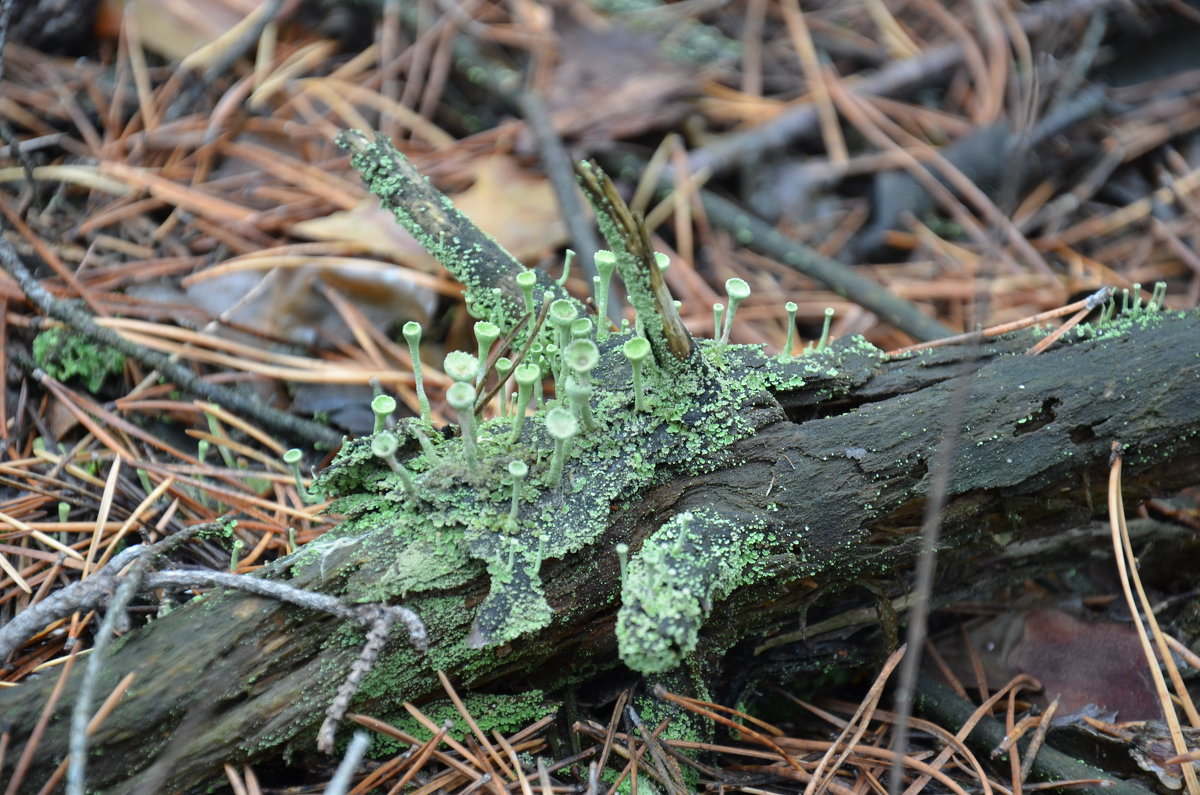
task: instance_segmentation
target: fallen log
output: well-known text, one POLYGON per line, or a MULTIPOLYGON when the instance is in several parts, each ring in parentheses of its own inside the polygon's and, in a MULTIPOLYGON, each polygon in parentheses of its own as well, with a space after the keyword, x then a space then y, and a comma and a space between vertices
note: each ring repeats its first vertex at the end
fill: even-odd
MULTIPOLYGON (((348 519, 327 537, 266 568, 259 576, 354 603, 404 605, 424 621, 429 649, 420 651, 398 632, 385 644, 353 700, 353 710, 388 718, 406 701, 420 702, 440 695, 439 669, 459 687, 477 692, 560 691, 623 666, 652 677, 701 660, 714 664, 733 646, 787 624, 816 587, 903 574, 914 558, 933 453, 945 432, 943 410, 955 389, 968 389, 942 522, 943 589, 977 583, 992 551, 1069 528, 1100 512, 1111 444, 1124 444, 1126 496, 1135 497, 1194 481, 1200 462, 1199 316, 1139 308, 1100 328, 1084 329, 1041 356, 1024 355, 1036 335, 1026 332, 975 347, 943 348, 891 359, 856 339, 798 357, 767 356, 759 347, 693 339, 679 322, 644 236, 599 174, 582 174, 651 351, 639 379, 623 354, 637 332, 591 330, 596 362, 546 356, 545 365, 565 393, 588 384, 587 409, 547 405, 520 424, 510 416, 472 427, 481 397, 474 390, 462 409, 461 436, 429 438, 415 418, 383 433, 396 442, 385 452, 368 438, 348 442, 319 483, 348 519)), ((325 713, 360 655, 364 630, 341 617, 255 594, 228 589, 210 593, 123 637, 105 660, 98 693, 134 672, 134 684, 90 739, 88 787, 115 792, 176 790, 212 781, 225 763, 253 762, 285 753, 310 753, 325 713)), ((521 267, 472 226, 384 142, 349 136, 343 140, 376 193, 466 285, 469 306, 509 335, 514 356, 570 339, 558 335, 585 310, 542 275, 533 302, 521 290, 521 267)), ((0 693, 0 712, 12 727, 16 759, 58 678, 52 672, 0 693)), ((48 774, 66 755, 69 710, 80 676, 71 676, 33 757, 35 773, 48 774)))

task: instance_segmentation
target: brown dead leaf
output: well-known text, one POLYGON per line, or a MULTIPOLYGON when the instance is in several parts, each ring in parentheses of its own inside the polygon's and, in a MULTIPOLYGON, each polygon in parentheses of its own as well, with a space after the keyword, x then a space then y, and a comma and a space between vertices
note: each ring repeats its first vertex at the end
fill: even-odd
POLYGON ((472 187, 454 198, 454 204, 484 231, 493 237, 518 260, 531 262, 568 240, 567 230, 560 216, 556 199, 548 181, 523 169, 510 157, 499 155, 478 162, 472 187))
MULTIPOLYGON (((969 636, 983 662, 990 686, 996 687, 1019 674, 1029 674, 1042 683, 1046 699, 1061 696, 1059 711, 1062 716, 1078 712, 1090 704, 1117 712, 1121 720, 1138 720, 1162 717, 1134 626, 1110 621, 1088 621, 1056 608, 1043 608, 1030 611, 1012 610, 971 629, 969 636)), ((961 670, 963 681, 972 681, 969 669, 964 666, 961 670)))
MULTIPOLYGON (((531 263, 548 251, 566 242, 567 232, 558 212, 557 203, 548 181, 523 169, 510 157, 499 155, 477 161, 473 186, 452 199, 455 205, 484 231, 493 237, 518 260, 531 263)), ((297 223, 292 228, 293 234, 310 239, 329 241, 354 241, 367 246, 376 254, 415 269, 430 273, 434 268, 433 260, 405 230, 379 204, 378 200, 371 195, 352 209, 297 223)))
POLYGON ((382 208, 377 197, 371 195, 366 197, 350 210, 333 212, 326 216, 298 222, 292 226, 291 232, 298 237, 322 241, 352 241, 366 247, 376 255, 424 272, 432 272, 435 268, 434 260, 407 231, 400 226, 390 214, 382 208))

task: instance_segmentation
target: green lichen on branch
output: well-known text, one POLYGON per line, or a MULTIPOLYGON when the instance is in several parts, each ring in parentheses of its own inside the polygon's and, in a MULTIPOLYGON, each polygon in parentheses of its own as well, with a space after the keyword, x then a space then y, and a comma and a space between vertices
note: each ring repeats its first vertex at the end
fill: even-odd
MULTIPOLYGON (((469 457, 462 438, 434 434, 439 443, 426 449, 414 442, 415 419, 380 433, 395 434, 396 459, 413 481, 417 498, 406 491, 402 476, 371 453, 371 438, 350 441, 314 486, 338 498, 331 508, 348 519, 302 558, 305 563, 354 556, 339 588, 355 601, 420 601, 458 588, 486 571, 490 585, 459 651, 502 644, 541 629, 555 619, 540 575, 544 562, 584 551, 605 535, 613 509, 630 504, 660 482, 730 467, 729 447, 784 416, 770 390, 808 387, 828 395, 847 393, 879 359, 878 351, 858 343, 802 357, 767 356, 760 346, 726 346, 691 338, 681 326, 645 235, 603 176, 584 168, 585 186, 615 252, 641 326, 655 354, 642 370, 642 410, 637 410, 632 368, 622 349, 638 332, 626 331, 598 337, 594 323, 586 338, 600 357, 586 374, 555 355, 547 358, 543 371, 557 375, 559 396, 584 383, 590 388, 585 409, 576 401, 580 429, 568 445, 561 478, 551 471, 555 441, 547 427, 547 414, 569 410, 565 398, 549 399, 517 429, 515 417, 502 416, 478 423, 469 457), (508 466, 515 461, 526 464, 529 474, 516 484, 508 466)), ((662 671, 674 666, 694 647, 710 602, 761 576, 770 514, 740 516, 735 526, 715 512, 693 513, 697 536, 682 543, 694 561, 672 566, 678 577, 660 599, 651 599, 645 586, 629 592, 618 630, 623 659, 638 671, 662 671)), ((524 269, 478 231, 384 142, 346 135, 342 144, 355 151, 353 162, 387 206, 466 284, 470 310, 508 329, 525 306, 514 279, 524 269)), ((648 571, 663 554, 658 544, 649 542, 632 564, 633 572, 648 571)))
MULTIPOLYGON (((457 209, 449 198, 430 184, 384 135, 378 135, 372 140, 359 131, 345 131, 337 136, 337 146, 351 153, 351 163, 361 173, 369 188, 405 229, 464 285, 469 310, 476 318, 493 322, 505 333, 511 331, 525 311, 524 299, 515 280, 526 268, 457 209)), ((536 271, 538 295, 573 300, 555 281, 536 271)))
POLYGON ((701 627, 714 602, 763 573, 757 565, 777 544, 766 530, 766 517, 726 516, 712 509, 679 513, 646 540, 638 556, 632 561, 622 584, 622 602, 617 621, 620 655, 627 665, 643 673, 657 673, 673 669, 695 650, 701 627))

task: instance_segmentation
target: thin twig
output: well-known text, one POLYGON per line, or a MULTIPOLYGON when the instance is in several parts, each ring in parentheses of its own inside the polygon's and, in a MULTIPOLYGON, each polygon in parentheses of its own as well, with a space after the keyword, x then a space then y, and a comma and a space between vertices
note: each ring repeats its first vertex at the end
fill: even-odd
MULTIPOLYGON (((587 215, 576 184, 569 155, 539 95, 533 92, 526 92, 521 95, 518 100, 526 121, 534 135, 541 153, 543 164, 570 234, 575 251, 589 286, 597 273, 594 261, 595 254, 599 247, 598 239, 587 215)), ((619 315, 614 314, 615 303, 609 306, 609 318, 619 322, 619 315)))
POLYGON ((953 386, 942 419, 942 437, 929 465, 930 484, 925 503, 917 565, 912 588, 915 600, 909 612, 909 624, 905 643, 909 652, 902 661, 900 675, 894 696, 896 718, 893 745, 896 755, 890 766, 888 778, 889 795, 900 795, 903 789, 903 758, 907 751, 913 702, 926 631, 937 561, 937 552, 941 515, 949 494, 952 465, 962 432, 961 425, 971 391, 972 376, 977 368, 981 344, 977 341, 971 344, 953 381, 953 386))
POLYGON ((68 325, 71 329, 161 372, 183 390, 203 399, 218 403, 226 408, 248 416, 280 433, 307 441, 310 445, 333 449, 341 445, 342 435, 321 424, 266 406, 255 397, 203 380, 187 368, 171 361, 168 357, 132 343, 110 330, 99 326, 89 314, 70 304, 56 299, 38 282, 7 241, 0 238, 0 264, 16 281, 30 302, 46 314, 68 325))

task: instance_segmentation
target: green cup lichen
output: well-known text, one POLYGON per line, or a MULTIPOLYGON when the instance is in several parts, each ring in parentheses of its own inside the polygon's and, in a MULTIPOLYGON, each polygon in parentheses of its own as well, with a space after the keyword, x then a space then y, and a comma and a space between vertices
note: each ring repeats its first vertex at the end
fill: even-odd
POLYGON ((413 321, 407 321, 402 328, 402 333, 407 343, 413 367, 415 390, 418 397, 422 420, 427 424, 431 422, 431 407, 424 388, 422 365, 419 348, 422 332, 421 325, 413 321))
POLYGON ((304 484, 300 466, 303 456, 303 452, 295 447, 286 451, 283 456, 284 463, 288 466, 292 473, 297 490, 303 502, 311 504, 317 502, 317 498, 308 490, 304 484))
POLYGON ((553 488, 559 484, 563 473, 565 460, 569 452, 570 444, 578 431, 578 423, 574 415, 569 411, 560 407, 556 407, 548 412, 545 422, 548 433, 554 438, 555 444, 551 467, 547 475, 546 481, 548 486, 553 488))
POLYGON ((798 309, 797 304, 789 300, 785 305, 785 310, 787 314, 787 335, 785 344, 780 354, 785 357, 791 357, 794 344, 795 328, 795 320, 798 309))
POLYGON ((413 499, 418 499, 418 494, 411 473, 401 464, 396 460, 396 453, 399 448, 398 443, 393 435, 389 433, 377 433, 371 438, 371 451, 373 455, 387 463, 392 472, 400 478, 402 487, 406 494, 413 499))
POLYGON ((478 363, 474 379, 477 384, 482 384, 485 375, 486 368, 492 345, 500 338, 501 334, 500 328, 494 323, 480 320, 475 323, 473 329, 477 343, 478 355, 478 363))
POLYGON ((443 370, 447 376, 457 383, 471 383, 475 380, 479 365, 477 357, 465 351, 452 351, 445 356, 443 370))
POLYGON ((516 522, 518 516, 522 485, 528 473, 528 467, 523 461, 517 460, 510 462, 507 468, 509 473, 513 480, 511 505, 510 507, 509 518, 516 522))
POLYGON ((380 394, 374 397, 371 403, 371 408, 374 415, 374 428, 373 433, 377 434, 386 428, 392 414, 396 409, 397 405, 395 399, 387 395, 380 394))
POLYGON ((626 341, 622 348, 624 354, 630 363, 632 371, 632 382, 635 407, 635 411, 639 413, 645 411, 645 400, 642 373, 643 364, 651 351, 649 343, 643 337, 637 336, 626 341))
POLYGON ((741 302, 750 296, 750 287, 745 280, 736 277, 727 280, 725 285, 728 299, 728 310, 725 315, 719 342, 721 348, 728 344, 736 311, 741 302))
POLYGON ((519 439, 526 416, 526 410, 534 391, 535 385, 539 384, 542 377, 541 369, 535 364, 526 363, 517 367, 513 373, 518 386, 518 395, 514 413, 514 421, 510 441, 515 444, 519 439))
POLYGON ((537 280, 536 272, 531 271, 523 271, 516 276, 515 280, 523 295, 525 309, 526 313, 531 315, 535 312, 536 306, 533 293, 537 280))

